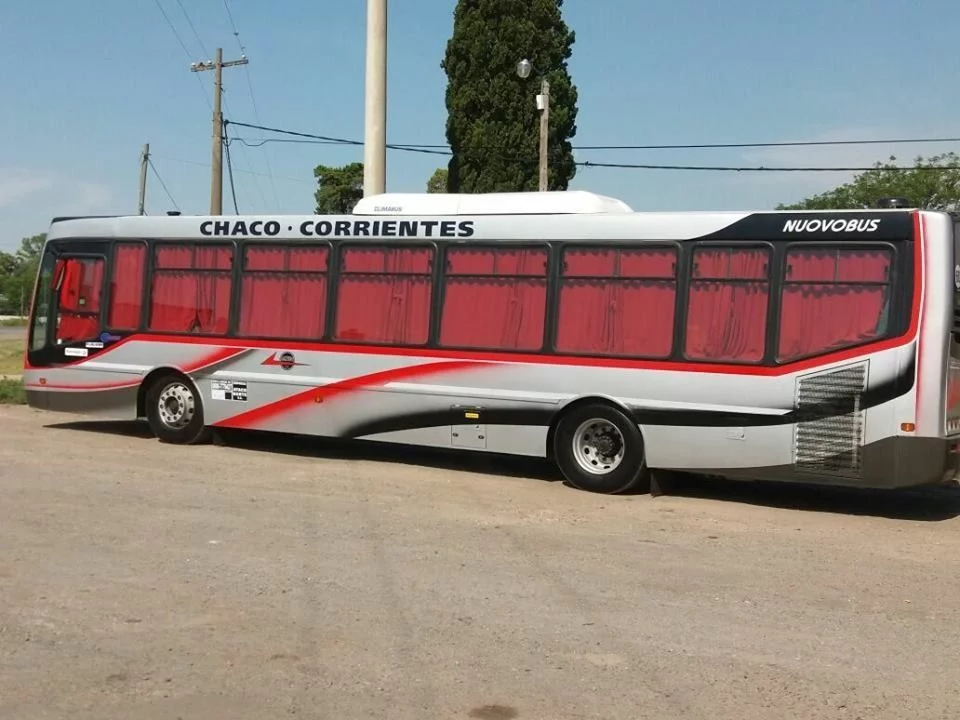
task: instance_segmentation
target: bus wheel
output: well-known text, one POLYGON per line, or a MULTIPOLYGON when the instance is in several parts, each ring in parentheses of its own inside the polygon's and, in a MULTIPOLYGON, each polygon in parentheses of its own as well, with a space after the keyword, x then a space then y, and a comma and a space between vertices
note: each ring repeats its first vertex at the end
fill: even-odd
POLYGON ((155 381, 148 391, 146 401, 148 422, 153 434, 163 442, 182 444, 192 444, 204 441, 210 436, 210 430, 204 426, 202 401, 194 386, 185 377, 178 375, 166 375, 155 381))
POLYGON ((563 475, 572 486, 587 491, 608 494, 622 493, 650 482, 645 462, 643 438, 637 425, 619 409, 605 404, 592 404, 576 408, 562 418, 555 434, 554 456, 563 475))

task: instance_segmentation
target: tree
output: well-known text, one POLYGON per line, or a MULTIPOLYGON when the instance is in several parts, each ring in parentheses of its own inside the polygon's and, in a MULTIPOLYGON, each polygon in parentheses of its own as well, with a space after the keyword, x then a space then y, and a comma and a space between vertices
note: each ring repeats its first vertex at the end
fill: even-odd
POLYGON ((317 214, 350 214, 357 203, 363 196, 363 186, 364 164, 359 162, 354 162, 341 167, 334 167, 319 165, 314 169, 314 174, 318 181, 319 187, 315 194, 317 214))
POLYGON ((28 308, 46 234, 40 234, 23 239, 20 248, 13 254, 0 252, 0 296, 3 300, 0 304, 0 312, 18 314, 28 308))
POLYGON ((426 193, 443 193, 447 192, 448 178, 448 172, 447 168, 438 168, 427 182, 426 193))
POLYGON ((960 155, 950 152, 927 158, 917 157, 912 168, 904 168, 896 165, 896 157, 891 156, 887 163, 876 163, 873 168, 858 175, 851 181, 826 192, 805 199, 795 204, 777 206, 782 210, 808 209, 815 210, 862 208, 875 207, 880 198, 906 198, 911 206, 934 210, 960 210, 960 155))
POLYGON ((459 0, 454 15, 454 26, 441 66, 447 74, 446 106, 448 111, 446 136, 453 153, 448 166, 448 192, 532 191, 538 188, 539 114, 535 102, 541 72, 550 83, 549 170, 548 188, 564 191, 576 172, 570 141, 576 133, 577 91, 566 68, 576 36, 561 19, 562 0, 459 0), (526 81, 517 77, 516 64, 525 57, 532 63, 536 71, 526 81))

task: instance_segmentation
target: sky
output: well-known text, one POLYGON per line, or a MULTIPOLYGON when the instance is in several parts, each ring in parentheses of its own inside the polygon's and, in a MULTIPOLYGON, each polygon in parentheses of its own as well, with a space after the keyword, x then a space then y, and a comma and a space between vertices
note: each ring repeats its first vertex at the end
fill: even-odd
MULTIPOLYGON (((23 237, 45 231, 54 215, 136 213, 140 149, 149 142, 153 167, 148 178, 147 213, 203 214, 209 207, 212 72, 192 73, 191 61, 209 59, 220 45, 228 61, 244 51, 250 64, 223 71, 227 120, 363 141, 365 2, 358 0, 227 0, 239 36, 235 35, 223 0, 2 0, 0 8, 0 210, 0 250, 14 249, 23 237)), ((960 136, 960 57, 955 38, 960 2, 943 0, 565 0, 564 18, 577 37, 569 67, 580 96, 575 145, 692 144, 960 136)), ((842 173, 742 173, 580 168, 571 187, 619 197, 636 210, 763 210, 822 191, 852 177, 842 173)), ((454 0, 388 0, 388 143, 444 144, 446 77, 439 66, 452 28, 454 0)), ((249 148, 236 141, 232 146, 237 203, 241 213, 312 213, 315 165, 362 161, 362 147, 275 143, 249 148)), ((960 148, 960 143, 918 145, 635 151, 576 151, 578 161, 681 165, 868 166, 893 154, 902 159, 960 148)), ((421 192, 444 157, 388 151, 387 192, 421 192)), ((236 126, 230 131, 252 143, 271 135, 236 126)), ((224 211, 234 211, 228 183, 225 179, 224 211)))

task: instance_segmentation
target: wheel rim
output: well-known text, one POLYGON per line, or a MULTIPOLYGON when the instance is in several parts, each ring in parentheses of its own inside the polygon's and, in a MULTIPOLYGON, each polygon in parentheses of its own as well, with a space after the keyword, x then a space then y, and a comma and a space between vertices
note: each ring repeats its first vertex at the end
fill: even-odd
POLYGON ((196 408, 193 393, 184 383, 175 382, 165 386, 157 401, 158 417, 165 426, 171 429, 181 429, 187 426, 195 416, 196 408))
POLYGON ((625 443, 623 435, 615 424, 605 419, 595 418, 583 422, 576 430, 573 437, 573 455, 576 462, 581 469, 593 475, 605 475, 614 471, 623 462, 625 451, 625 443))

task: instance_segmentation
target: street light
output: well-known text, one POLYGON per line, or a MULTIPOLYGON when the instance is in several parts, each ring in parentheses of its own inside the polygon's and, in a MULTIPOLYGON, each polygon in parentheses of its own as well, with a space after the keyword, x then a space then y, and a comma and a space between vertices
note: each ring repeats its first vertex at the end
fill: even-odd
MULTIPOLYGON (((541 86, 540 93, 536 97, 537 109, 541 112, 540 121, 539 148, 539 191, 548 191, 548 143, 550 96, 549 82, 541 72, 541 78, 541 86)), ((516 73, 521 80, 527 80, 536 69, 528 59, 524 58, 516 64, 516 73)))

